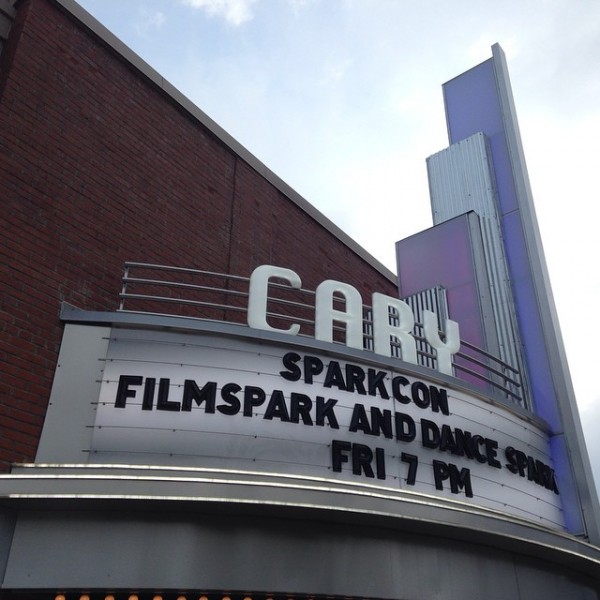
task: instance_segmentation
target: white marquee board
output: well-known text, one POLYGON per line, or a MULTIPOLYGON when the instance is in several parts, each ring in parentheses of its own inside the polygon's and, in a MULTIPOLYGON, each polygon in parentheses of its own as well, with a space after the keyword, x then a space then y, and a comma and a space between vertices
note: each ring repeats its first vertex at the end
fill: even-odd
POLYGON ((557 529, 563 529, 559 490, 554 487, 547 435, 534 424, 508 409, 486 401, 481 397, 396 371, 331 353, 327 355, 297 346, 212 334, 126 329, 112 329, 92 439, 90 458, 91 462, 225 468, 340 479, 449 498, 505 512, 557 529), (477 437, 477 455, 470 457, 454 445, 457 429, 477 437), (203 394, 204 402, 188 398, 189 410, 182 410, 184 393, 195 385, 203 394), (387 413, 393 429, 374 426, 372 410, 381 417, 387 413), (307 383, 305 363, 315 371, 324 368, 307 383), (436 431, 446 433, 444 451, 436 440, 436 431), (349 386, 347 381, 364 373, 363 391, 358 381, 349 386), (368 390, 368 369, 372 369, 372 390, 368 390), (397 427, 395 414, 400 412, 403 425, 397 427), (434 397, 442 398, 436 413, 434 397), (410 439, 410 423, 414 424, 414 439, 410 439), (244 415, 245 391, 249 402, 244 415), (399 397, 394 398, 394 377, 399 397), (449 407, 445 415, 443 398, 449 407), (162 408, 157 407, 162 393, 162 408))

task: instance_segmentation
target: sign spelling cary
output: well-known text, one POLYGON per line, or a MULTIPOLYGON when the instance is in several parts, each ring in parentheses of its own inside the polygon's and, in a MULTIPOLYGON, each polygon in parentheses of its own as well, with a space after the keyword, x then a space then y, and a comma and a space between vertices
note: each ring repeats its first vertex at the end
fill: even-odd
MULTIPOLYGON (((344 323, 346 328, 346 346, 363 350, 363 300, 357 289, 348 284, 333 280, 325 280, 316 288, 315 307, 315 339, 327 342, 333 342, 333 321, 344 323), (334 293, 345 298, 345 310, 333 309, 334 293)), ((402 360, 417 365, 416 341, 412 334, 415 323, 414 315, 409 305, 402 300, 375 292, 372 297, 374 353, 388 357, 391 355, 390 337, 396 338, 401 348, 402 360), (390 319, 390 309, 396 314, 393 324, 390 319)), ((255 269, 250 279, 248 310, 248 325, 253 328, 297 335, 300 329, 300 324, 293 324, 287 329, 273 328, 267 321, 268 286, 271 278, 278 278, 287 281, 292 288, 301 289, 301 279, 293 270, 269 265, 262 265, 255 269)), ((460 348, 459 328, 457 323, 451 320, 445 320, 445 342, 440 338, 437 317, 432 311, 423 310, 423 325, 425 339, 437 352, 437 369, 442 373, 452 375, 452 357, 460 348)))
MULTIPOLYGON (((368 359, 338 343, 326 349, 301 339, 298 315, 287 328, 277 328, 268 323, 269 287, 284 280, 299 290, 301 278, 292 270, 263 264, 251 274, 248 304, 249 327, 285 334, 290 343, 245 331, 165 330, 161 328, 116 327, 110 332, 90 447, 90 462, 236 470, 350 481, 360 479, 378 487, 451 497, 562 529, 561 503, 546 434, 543 426, 450 381, 444 387, 439 378, 405 364, 416 363, 416 341, 411 333, 416 320, 410 307, 399 299, 376 293, 371 297, 375 354, 391 357, 391 337, 400 341, 402 360, 368 359)), ((332 343, 334 322, 346 325, 345 346, 363 351, 363 304, 359 291, 343 282, 326 280, 317 287, 315 297, 315 339, 332 343)), ((446 339, 441 341, 436 314, 429 312, 423 319, 426 340, 436 349, 440 372, 452 374, 451 356, 459 349, 458 324, 446 320, 446 339)))

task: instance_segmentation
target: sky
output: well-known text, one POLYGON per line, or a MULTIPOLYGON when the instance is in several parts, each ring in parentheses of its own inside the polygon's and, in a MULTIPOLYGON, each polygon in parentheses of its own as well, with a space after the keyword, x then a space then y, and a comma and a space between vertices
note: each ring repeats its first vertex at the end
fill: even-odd
POLYGON ((452 0, 179 0, 77 0, 90 13, 267 166, 381 262, 395 272, 394 242, 432 226, 425 159, 448 146, 441 84, 491 57, 491 45, 499 42, 506 55, 536 210, 571 373, 597 486, 600 491, 600 391, 596 381, 596 348, 600 339, 600 319, 595 316, 600 303, 599 242, 597 173, 600 163, 600 2, 593 0, 452 0))

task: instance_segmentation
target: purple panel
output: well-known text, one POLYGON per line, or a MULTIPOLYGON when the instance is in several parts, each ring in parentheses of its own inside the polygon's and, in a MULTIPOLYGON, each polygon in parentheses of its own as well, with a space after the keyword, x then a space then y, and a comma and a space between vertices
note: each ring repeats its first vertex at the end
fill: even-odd
MULTIPOLYGON (((479 302, 479 289, 474 264, 473 247, 470 234, 469 215, 462 215, 399 242, 396 244, 399 294, 402 298, 438 285, 446 287, 449 312, 450 317, 459 324, 461 340, 467 341, 481 348, 486 348, 486 339, 484 331, 482 313, 479 302)), ((458 373, 460 378, 482 388, 482 380, 458 373)), ((471 364, 469 368, 479 370, 471 364)))
POLYGON ((465 215, 453 219, 405 239, 397 243, 398 256, 399 282, 401 295, 409 295, 438 284, 454 287, 466 284, 473 280, 473 264, 468 223, 465 215))
POLYGON ((397 260, 400 297, 407 296, 438 285, 446 287, 448 291, 450 317, 459 323, 462 338, 477 344, 482 344, 484 339, 480 319, 473 316, 479 314, 475 277, 468 224, 466 217, 459 217, 403 240, 397 243, 397 260))
POLYGON ((569 458, 569 452, 566 440, 564 435, 556 435, 550 439, 550 447, 554 470, 564 512, 565 524, 567 530, 572 533, 578 535, 585 534, 585 526, 582 513, 580 507, 580 501, 573 480, 569 458))
POLYGON ((450 144, 458 142, 478 132, 482 132, 487 136, 491 152, 494 172, 496 173, 500 215, 505 214, 518 208, 508 149, 505 136, 501 109, 498 97, 493 59, 492 58, 443 85, 443 89, 450 144))
POLYGON ((540 316, 533 282, 529 271, 530 267, 519 213, 516 212, 503 218, 504 224, 505 248, 511 274, 511 283, 515 302, 518 323, 529 372, 529 382, 535 406, 535 412, 549 423, 553 431, 561 431, 562 427, 556 399, 556 394, 547 354, 544 350, 545 344, 540 316))
MULTIPOLYGON (((491 59, 443 85, 449 136, 452 144, 478 132, 483 132, 489 140, 498 196, 498 207, 518 322, 528 369, 529 381, 536 413, 547 421, 555 435, 552 439, 551 449, 560 489, 567 529, 572 532, 577 533, 584 531, 579 500, 568 456, 569 452, 563 434, 563 429, 540 312, 540 308, 535 291, 531 260, 528 250, 520 206, 515 189, 515 181, 509 154, 507 138, 500 98, 500 85, 504 94, 511 95, 507 78, 503 74, 503 64, 491 59), (501 70, 498 77, 496 69, 501 70)), ((516 123, 508 122, 512 134, 519 135, 516 123)), ((509 107, 505 107, 505 115, 511 115, 509 107)), ((542 251, 534 247, 531 252, 542 251)))
POLYGON ((493 59, 490 59, 444 84, 443 89, 450 143, 454 144, 480 131, 487 134, 502 131, 502 123, 496 91, 496 86, 493 59))
POLYGON ((502 117, 494 59, 490 59, 443 85, 449 134, 452 144, 478 132, 482 132, 488 137, 494 170, 502 231, 521 338, 525 350, 530 386, 537 414, 546 419, 557 432, 562 430, 537 301, 533 285, 533 277, 518 203, 515 191, 514 175, 511 167, 504 123, 502 117))

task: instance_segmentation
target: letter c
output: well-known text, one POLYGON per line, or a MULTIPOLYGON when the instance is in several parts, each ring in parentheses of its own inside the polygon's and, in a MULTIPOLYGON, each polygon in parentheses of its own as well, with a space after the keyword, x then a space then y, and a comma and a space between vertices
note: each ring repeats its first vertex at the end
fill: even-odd
POLYGON ((288 281, 291 287, 300 289, 301 285, 301 279, 295 272, 290 269, 268 265, 261 265, 254 270, 250 278, 247 318, 248 325, 253 328, 270 331, 285 333, 292 335, 297 335, 301 326, 296 323, 292 324, 288 329, 282 329, 273 327, 268 324, 267 319, 268 286, 270 278, 277 277, 288 281))

